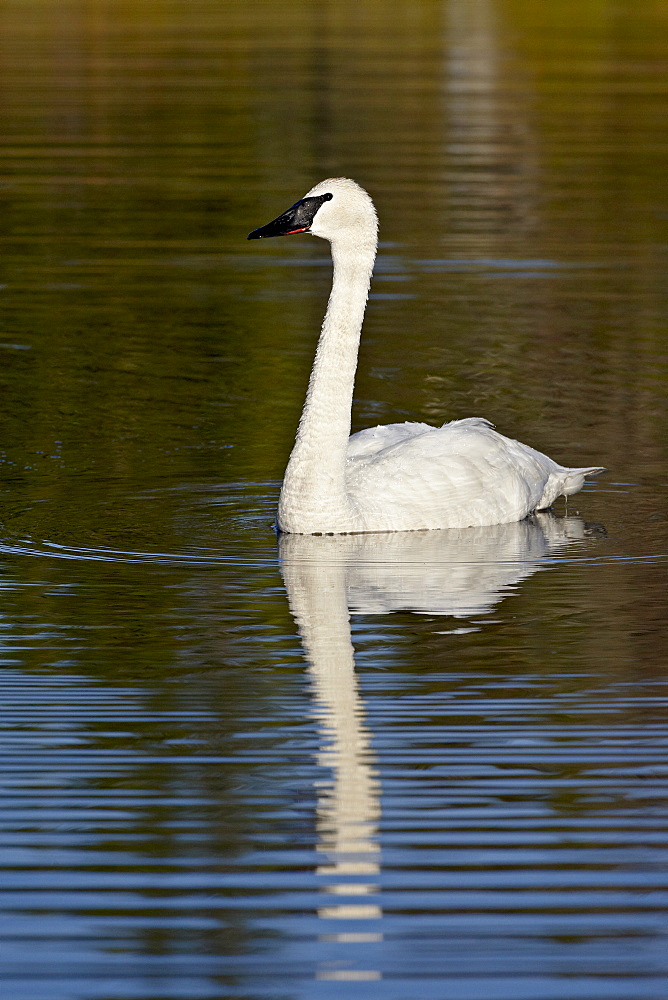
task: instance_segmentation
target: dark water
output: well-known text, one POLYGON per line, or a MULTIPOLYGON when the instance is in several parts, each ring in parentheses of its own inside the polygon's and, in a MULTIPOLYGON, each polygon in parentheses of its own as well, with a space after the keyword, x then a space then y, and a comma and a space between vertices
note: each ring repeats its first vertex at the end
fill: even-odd
POLYGON ((668 965, 668 421, 666 413, 668 16, 662 3, 474 0, 275 4, 8 0, 0 10, 0 271, 0 491, 1 651, 0 996, 13 1000, 329 1000, 657 1000, 666 996, 668 965), (380 211, 382 244, 362 349, 353 424, 480 415, 565 463, 606 465, 610 472, 553 512, 504 528, 382 537, 275 539, 272 524, 280 480, 297 420, 329 279, 326 246, 307 237, 249 245, 244 237, 332 173, 353 176, 371 190, 380 211))

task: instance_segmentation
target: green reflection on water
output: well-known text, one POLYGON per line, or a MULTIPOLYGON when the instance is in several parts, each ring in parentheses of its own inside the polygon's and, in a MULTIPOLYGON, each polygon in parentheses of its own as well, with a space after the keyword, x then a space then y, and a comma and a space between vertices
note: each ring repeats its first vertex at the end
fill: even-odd
MULTIPOLYGON (((353 426, 410 418, 437 421, 477 413, 565 462, 607 464, 614 478, 648 483, 643 530, 666 509, 659 487, 666 466, 665 231, 664 65, 666 12, 661 4, 463 3, 197 4, 17 3, 3 6, 0 51, 6 75, 0 117, 0 197, 3 207, 0 367, 5 541, 142 552, 272 553, 272 506, 296 424, 329 279, 326 245, 304 238, 259 247, 245 243, 246 232, 284 207, 324 173, 351 173, 368 186, 380 206, 383 243, 365 329, 353 426)), ((605 521, 610 512, 584 497, 581 506, 605 521)), ((653 522, 650 548, 663 544, 662 523, 653 522)))

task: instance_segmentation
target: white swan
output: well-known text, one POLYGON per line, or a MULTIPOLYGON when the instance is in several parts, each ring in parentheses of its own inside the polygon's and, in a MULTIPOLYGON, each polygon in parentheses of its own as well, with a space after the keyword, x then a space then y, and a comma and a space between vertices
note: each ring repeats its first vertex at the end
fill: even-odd
POLYGON ((408 422, 367 429, 350 436, 352 398, 361 330, 377 246, 377 215, 369 194, 348 178, 330 178, 320 183, 276 220, 248 234, 250 239, 309 232, 330 241, 333 264, 333 282, 298 430, 280 494, 277 524, 282 533, 323 534, 457 528, 508 523, 521 520, 535 510, 549 507, 558 496, 580 491, 585 476, 603 472, 603 468, 564 468, 534 449, 498 434, 486 419, 475 417, 453 421, 440 427, 408 422))

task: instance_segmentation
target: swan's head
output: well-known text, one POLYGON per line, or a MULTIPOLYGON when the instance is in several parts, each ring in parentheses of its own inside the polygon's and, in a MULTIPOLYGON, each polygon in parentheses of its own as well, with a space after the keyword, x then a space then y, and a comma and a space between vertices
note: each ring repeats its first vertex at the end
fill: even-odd
POLYGON ((254 239, 308 232, 334 243, 348 243, 375 248, 377 236, 377 217, 373 203, 366 191, 355 182, 347 178, 331 178, 317 184, 300 200, 275 220, 249 234, 248 239, 254 239))

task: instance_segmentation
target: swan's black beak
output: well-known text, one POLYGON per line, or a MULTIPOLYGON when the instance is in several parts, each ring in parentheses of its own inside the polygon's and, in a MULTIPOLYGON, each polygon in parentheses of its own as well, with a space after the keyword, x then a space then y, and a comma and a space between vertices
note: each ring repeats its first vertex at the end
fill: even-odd
POLYGON ((253 231, 248 235, 247 239, 257 239, 308 232, 318 211, 323 203, 332 199, 331 193, 322 195, 307 197, 299 201, 279 217, 266 225, 253 231))

